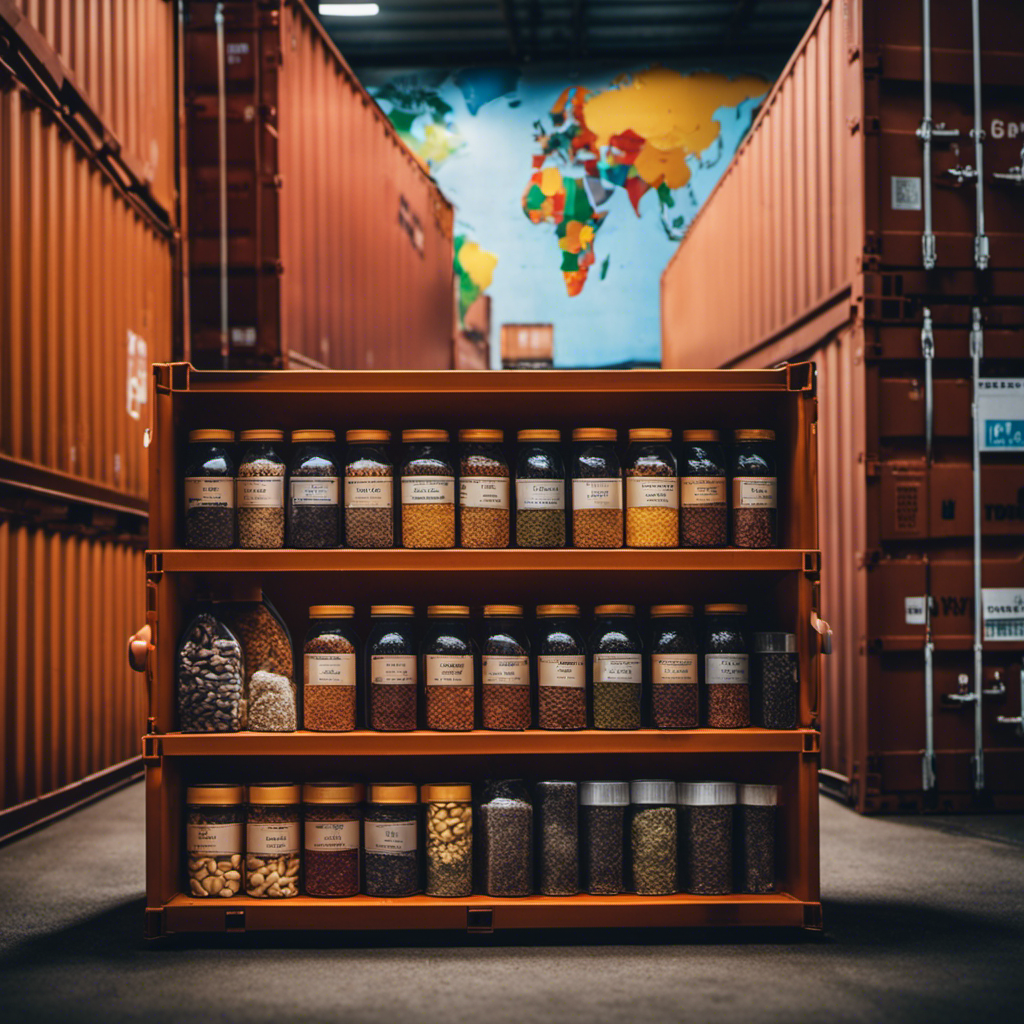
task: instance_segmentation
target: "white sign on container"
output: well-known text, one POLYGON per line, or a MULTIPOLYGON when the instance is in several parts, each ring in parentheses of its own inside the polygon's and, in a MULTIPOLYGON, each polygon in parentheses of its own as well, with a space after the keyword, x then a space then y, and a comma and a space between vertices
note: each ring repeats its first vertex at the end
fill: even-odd
POLYGON ((978 381, 978 414, 980 426, 980 448, 981 452, 1024 451, 1024 378, 983 378, 978 381))

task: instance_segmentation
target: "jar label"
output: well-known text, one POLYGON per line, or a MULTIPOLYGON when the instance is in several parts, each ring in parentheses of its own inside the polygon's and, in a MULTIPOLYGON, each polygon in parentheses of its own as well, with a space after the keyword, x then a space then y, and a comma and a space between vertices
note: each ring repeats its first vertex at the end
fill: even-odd
POLYGON ((345 477, 345 508, 391 508, 393 503, 393 479, 384 477, 345 477))
POLYGON ((573 509, 579 510, 586 509, 622 509, 622 495, 621 480, 617 478, 590 478, 588 479, 573 479, 572 484, 572 493, 573 509))
POLYGON ((530 680, 528 656, 522 656, 482 655, 482 684, 487 684, 528 686, 530 680))
POLYGON ((464 507, 492 508, 509 509, 509 478, 493 477, 462 477, 460 481, 460 504, 464 507))
POLYGON ((307 821, 305 823, 305 850, 310 851, 338 851, 358 849, 360 837, 359 821, 307 821))
POLYGON ((371 683, 378 685, 415 685, 417 681, 417 658, 413 655, 371 655, 371 683))
POLYGON ((314 477, 310 476, 291 480, 291 501, 292 505, 311 506, 337 505, 339 500, 339 477, 314 477))
POLYGON ((248 823, 246 830, 246 853, 262 858, 289 855, 298 855, 300 848, 300 825, 298 821, 292 822, 268 823, 248 823))
POLYGON ((516 500, 518 509, 547 509, 562 510, 565 506, 565 488, 562 480, 530 479, 532 480, 516 480, 516 500))
POLYGON ((425 658, 426 685, 473 686, 473 655, 433 655, 427 654, 425 658))
POLYGON ((443 476, 412 476, 403 478, 401 486, 402 503, 406 505, 413 504, 454 504, 454 478, 443 476))
POLYGON ((244 853, 244 843, 243 824, 240 822, 231 824, 187 824, 186 849, 188 856, 193 857, 204 855, 228 855, 244 853))
POLYGON ((748 684, 748 654, 706 654, 706 681, 708 685, 723 684, 748 684))
POLYGON ((725 505, 727 500, 726 477, 684 477, 681 482, 680 499, 682 507, 688 506, 725 505))
POLYGON ((355 653, 326 653, 324 654, 304 654, 304 676, 306 685, 323 685, 356 686, 355 653))
POLYGON ((698 684, 698 655, 694 653, 678 653, 676 654, 652 654, 652 684, 698 684))
POLYGON ((538 656, 538 686, 547 687, 585 688, 585 655, 564 655, 562 656, 538 656))
POLYGON ((733 482, 733 508, 777 508, 777 477, 734 477, 733 482))
POLYGON ((594 682, 599 683, 631 683, 639 685, 642 681, 642 656, 638 654, 595 654, 594 659, 594 682))
POLYGON ((631 476, 626 478, 627 507, 656 507, 677 508, 679 503, 678 490, 678 479, 674 477, 645 477, 631 476))
POLYGON ((184 481, 184 491, 186 512, 196 508, 204 507, 233 508, 235 503, 235 479, 230 477, 215 478, 207 477, 186 477, 184 481))
POLYGON ((417 822, 413 820, 404 822, 364 822, 364 852, 387 854, 413 851, 417 850, 417 822))
POLYGON ((284 508, 284 475, 276 477, 241 477, 237 478, 236 497, 237 506, 241 508, 263 507, 284 508))

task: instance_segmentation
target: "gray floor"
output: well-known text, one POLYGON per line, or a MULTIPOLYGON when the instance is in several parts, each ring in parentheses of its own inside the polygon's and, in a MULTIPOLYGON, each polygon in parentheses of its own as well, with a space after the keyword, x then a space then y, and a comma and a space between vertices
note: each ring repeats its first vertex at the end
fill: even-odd
POLYGON ((479 943, 424 946, 420 937, 385 946, 339 946, 337 938, 293 938, 288 945, 247 939, 148 948, 139 940, 143 902, 143 790, 138 784, 0 851, 0 1012, 5 1023, 163 1021, 372 1022, 584 1022, 588 1023, 818 1021, 913 1022, 976 1021, 988 1016, 1017 1017, 1024 985, 1024 820, 1020 817, 863 819, 827 800, 822 801, 822 855, 826 932, 821 938, 729 933, 641 936, 590 937, 585 945, 479 943))

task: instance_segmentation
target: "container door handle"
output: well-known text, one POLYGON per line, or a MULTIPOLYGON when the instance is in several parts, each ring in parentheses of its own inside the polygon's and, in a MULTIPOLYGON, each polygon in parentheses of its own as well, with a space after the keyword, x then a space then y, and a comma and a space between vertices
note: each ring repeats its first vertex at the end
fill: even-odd
POLYGON ((128 661, 130 666, 134 671, 142 673, 146 671, 149 652, 153 645, 151 644, 152 632, 150 625, 146 624, 130 637, 128 643, 128 661))
POLYGON ((821 653, 828 655, 832 654, 833 644, 833 631, 829 624, 818 616, 817 612, 812 610, 810 616, 810 622, 812 627, 821 637, 821 653))

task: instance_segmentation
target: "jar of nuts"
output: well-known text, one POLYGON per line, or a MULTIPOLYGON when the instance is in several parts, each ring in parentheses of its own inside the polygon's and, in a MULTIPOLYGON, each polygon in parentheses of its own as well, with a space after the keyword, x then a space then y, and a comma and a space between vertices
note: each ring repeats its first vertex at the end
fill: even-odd
POLYGON ((650 608, 651 626, 650 665, 652 721, 655 727, 664 729, 693 728, 699 724, 698 710, 699 646, 693 620, 693 606, 681 605, 655 605, 650 608))
POLYGON ((626 500, 626 544, 631 547, 677 547, 679 542, 679 484, 676 460, 671 448, 672 433, 670 429, 654 428, 634 428, 629 431, 629 440, 625 468, 626 500))
POLYGON ((245 842, 245 804, 244 787, 233 783, 209 783, 187 787, 186 792, 186 828, 185 847, 190 895, 199 898, 236 896, 241 891, 245 842))
POLYGON ((228 448, 234 441, 234 432, 229 430, 203 429, 190 431, 188 452, 186 458, 184 485, 185 546, 189 548, 220 549, 233 547, 235 542, 235 467, 228 448))
POLYGON ((501 448, 504 436, 503 431, 492 429, 464 429, 459 432, 460 448, 460 470, 459 493, 461 546, 465 548, 505 548, 509 547, 510 521, 509 467, 501 448))
POLYGON ((250 785, 246 823, 246 896, 263 898, 290 898, 298 895, 301 857, 301 789, 299 785, 288 783, 263 783, 250 785))
POLYGON ((683 431, 683 444, 680 461, 680 542, 683 547, 701 548, 724 547, 728 544, 728 519, 727 472, 724 448, 717 430, 694 429, 683 431))
POLYGON ((270 429, 243 430, 239 438, 245 446, 238 464, 236 488, 238 543, 240 547, 255 549, 282 548, 285 541, 285 484, 286 466, 282 453, 284 437, 283 431, 270 429))
POLYGON ((537 667, 538 691, 538 727, 549 730, 572 730, 585 729, 587 722, 586 677, 586 646, 580 626, 580 608, 572 604, 538 605, 536 612, 538 620, 537 667))
POLYGON ((642 643, 635 621, 635 606, 626 604, 599 605, 595 609, 595 622, 590 644, 593 681, 593 722, 596 729, 635 730, 641 727, 642 664, 642 643))
POLYGON ((483 728, 495 730, 525 730, 531 725, 530 667, 529 663, 530 645, 523 622, 523 608, 517 605, 485 605, 484 610, 484 631, 481 660, 481 707, 483 728))
POLYGON ((740 728, 750 726, 749 658, 743 628, 747 606, 742 604, 710 604, 705 606, 705 677, 707 716, 707 726, 715 728, 740 728))
POLYGON ((473 872, 473 841, 472 792, 470 784, 432 784, 421 787, 421 798, 426 810, 425 839, 425 894, 437 897, 465 897, 472 894, 473 872))
POLYGON ((288 493, 288 525, 290 546, 305 549, 337 548, 340 542, 340 490, 339 468, 334 449, 335 431, 327 429, 304 429, 292 431, 291 438, 294 449, 291 465, 288 493))
POLYGON ((304 646, 303 724, 305 729, 316 731, 350 731, 356 728, 357 658, 358 639, 352 624, 354 609, 349 605, 314 605, 309 608, 310 624, 304 646))
POLYGON ((778 494, 775 447, 775 431, 742 429, 734 431, 734 443, 732 459, 732 517, 733 545, 745 548, 773 548, 778 546, 778 494))
POLYGON ((572 492, 573 528, 573 546, 580 548, 618 548, 623 546, 623 505, 621 464, 615 448, 617 431, 609 428, 578 428, 573 431, 572 492))
POLYGON ((346 439, 349 446, 345 462, 344 506, 345 510, 345 544, 354 548, 389 548, 394 546, 393 467, 386 449, 391 437, 389 430, 347 430, 346 439))
POLYGON ((560 548, 566 546, 565 495, 565 469, 561 449, 561 434, 559 430, 537 429, 523 429, 516 434, 519 444, 516 467, 516 546, 526 548, 560 548))
POLYGON ((364 813, 364 862, 365 894, 372 897, 393 898, 413 895, 420 890, 419 829, 419 797, 417 785, 410 783, 371 783, 367 790, 367 801, 364 813))
POLYGON ((425 719, 427 728, 444 731, 471 731, 475 723, 475 651, 469 628, 469 607, 457 605, 433 605, 428 607, 428 625, 421 643, 421 672, 425 693, 425 719))
POLYGON ((450 548, 455 546, 455 472, 447 449, 448 431, 432 429, 403 430, 402 439, 406 449, 401 466, 402 542, 406 548, 450 548))
POLYGON ((360 861, 362 809, 364 786, 359 783, 305 783, 302 788, 304 827, 303 862, 304 874, 304 889, 307 895, 326 897, 344 897, 356 895, 360 888, 360 861))
POLYGON ((414 633, 414 607, 407 605, 373 605, 371 609, 371 630, 367 642, 366 661, 369 728, 380 731, 411 731, 417 728, 418 685, 417 657, 414 633))

